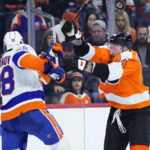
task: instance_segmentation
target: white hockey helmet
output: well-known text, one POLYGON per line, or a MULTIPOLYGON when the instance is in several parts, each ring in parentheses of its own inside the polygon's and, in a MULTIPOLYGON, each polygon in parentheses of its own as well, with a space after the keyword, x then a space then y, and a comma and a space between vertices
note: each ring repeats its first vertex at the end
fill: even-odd
POLYGON ((25 43, 23 42, 23 38, 22 37, 18 31, 11 31, 9 32, 8 32, 5 34, 3 42, 4 46, 4 52, 12 50, 14 47, 14 46, 25 43))

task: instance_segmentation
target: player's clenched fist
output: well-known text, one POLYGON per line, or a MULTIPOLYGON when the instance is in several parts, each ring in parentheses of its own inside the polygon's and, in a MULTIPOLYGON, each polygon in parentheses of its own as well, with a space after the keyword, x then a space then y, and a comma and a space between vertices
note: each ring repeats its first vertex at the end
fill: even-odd
POLYGON ((57 83, 62 83, 65 79, 65 73, 64 69, 56 65, 53 61, 49 61, 49 62, 46 64, 50 66, 46 66, 45 66, 45 74, 46 74, 51 78, 54 80, 56 80, 57 83), (47 70, 46 67, 48 68, 47 70))
POLYGON ((55 62, 55 57, 59 56, 57 57, 60 59, 61 59, 63 55, 64 52, 63 49, 62 45, 58 43, 56 43, 52 45, 48 48, 48 50, 46 55, 46 59, 47 58, 51 61, 55 62))

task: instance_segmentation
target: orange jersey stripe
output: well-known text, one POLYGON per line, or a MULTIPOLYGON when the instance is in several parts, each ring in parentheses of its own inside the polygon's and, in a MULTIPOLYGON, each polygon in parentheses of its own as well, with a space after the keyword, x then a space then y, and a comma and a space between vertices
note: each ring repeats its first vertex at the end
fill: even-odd
POLYGON ((62 139, 63 137, 63 135, 61 131, 54 118, 48 113, 47 113, 45 109, 41 109, 42 113, 47 117, 52 124, 57 133, 59 138, 62 139))
POLYGON ((46 59, 41 59, 31 54, 28 54, 26 55, 20 59, 20 66, 27 69, 30 69, 42 72, 44 72, 44 66, 47 61, 48 63, 48 60, 46 59))
POLYGON ((149 146, 145 145, 131 145, 131 150, 149 150, 149 146))
POLYGON ((4 121, 12 119, 17 117, 23 113, 25 113, 31 110, 40 109, 46 109, 47 107, 43 101, 34 101, 36 102, 32 102, 24 104, 11 111, 5 113, 1 112, 1 121, 4 121))
POLYGON ((136 109, 143 108, 149 106, 150 106, 150 100, 145 101, 140 103, 134 104, 128 104, 130 105, 125 104, 121 104, 114 102, 108 100, 109 104, 114 107, 120 109, 126 110, 129 109, 136 109))

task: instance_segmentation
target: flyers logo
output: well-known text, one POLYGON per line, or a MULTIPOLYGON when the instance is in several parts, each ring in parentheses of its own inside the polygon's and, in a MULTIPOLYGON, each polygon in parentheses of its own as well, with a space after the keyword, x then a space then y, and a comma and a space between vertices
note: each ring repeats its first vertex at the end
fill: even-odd
POLYGON ((122 62, 122 67, 124 68, 127 64, 128 60, 124 60, 120 61, 122 62))

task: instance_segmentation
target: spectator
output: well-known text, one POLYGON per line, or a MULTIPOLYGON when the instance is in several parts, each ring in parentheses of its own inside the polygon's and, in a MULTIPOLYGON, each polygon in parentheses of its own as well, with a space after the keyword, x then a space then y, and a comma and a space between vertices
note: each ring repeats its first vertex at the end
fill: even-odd
POLYGON ((150 26, 150 19, 147 18, 150 18, 150 12, 146 12, 148 13, 143 13, 138 19, 138 26, 146 26, 146 27, 150 26))
POLYGON ((44 52, 46 52, 51 45, 54 44, 53 33, 53 31, 52 30, 49 30, 45 31, 43 38, 42 45, 39 53, 44 52))
POLYGON ((71 83, 70 88, 70 90, 63 94, 58 102, 58 104, 87 104, 91 103, 91 102, 90 98, 87 93, 84 92, 83 79, 83 75, 79 72, 75 71, 71 73, 70 78, 71 80, 70 85, 71 83))
MULTIPOLYGON (((135 12, 134 0, 122 0, 118 1, 116 0, 115 5, 116 3, 116 9, 122 10, 125 9, 130 13, 135 12)), ((107 12, 109 3, 107 1, 103 0, 100 0, 96 1, 98 0, 93 0, 93 4, 100 9, 101 9, 106 13, 107 12)))
POLYGON ((129 20, 128 15, 125 11, 118 11, 116 14, 115 18, 116 28, 116 32, 127 32, 131 34, 132 38, 132 39, 133 44, 136 40, 136 33, 135 29, 131 28, 129 20))
MULTIPOLYGON (((49 30, 45 31, 43 38, 42 45, 42 47, 40 49, 39 53, 38 53, 41 58, 44 58, 49 47, 53 45, 54 43, 53 34, 52 30, 49 30)), ((46 103, 54 103, 53 100, 53 94, 54 96, 53 88, 55 83, 53 82, 55 81, 51 81, 51 84, 48 84, 44 86, 44 90, 46 99, 46 103)))
MULTIPOLYGON (((102 46, 107 43, 106 25, 104 21, 100 20, 96 20, 92 23, 91 28, 91 40, 88 41, 91 45, 96 46, 102 46)), ((91 102, 93 103, 97 103, 101 102, 99 103, 108 102, 104 99, 100 99, 99 96, 98 87, 99 83, 99 79, 96 77, 86 72, 84 72, 84 77, 86 81, 85 86, 86 89, 89 93, 90 99, 91 97, 91 102)))
POLYGON ((100 20, 96 20, 92 23, 91 28, 91 38, 88 42, 92 45, 95 46, 101 46, 107 43, 108 42, 107 38, 107 34, 106 25, 104 21, 100 20))
MULTIPOLYGON (((99 18, 100 16, 102 20, 104 17, 104 15, 97 11, 97 7, 96 9, 95 7, 90 0, 88 3, 88 6, 87 4, 85 10, 84 8, 81 14, 79 19, 80 25, 80 29, 82 32, 86 23, 85 24, 85 20, 86 14, 92 11, 95 11, 99 16, 99 18)), ((71 1, 71 6, 64 11, 66 12, 71 11, 72 12, 77 13, 82 6, 85 0, 74 0, 73 4, 71 1)))
MULTIPOLYGON (((116 11, 118 11, 125 10, 129 16, 130 24, 134 29, 136 26, 137 21, 136 16, 136 8, 134 2, 134 0, 114 0, 115 5, 116 9, 116 11)), ((109 6, 109 2, 104 0, 93 0, 93 4, 98 8, 100 8, 98 9, 103 11, 104 14, 105 12, 106 16, 108 14, 109 6)))
POLYGON ((45 3, 41 4, 41 2, 37 4, 42 7, 42 10, 54 16, 56 20, 57 19, 61 20, 63 16, 64 12, 68 7, 69 0, 44 0, 47 2, 44 4, 45 3))
POLYGON ((146 13, 150 12, 150 0, 147 0, 147 1, 144 7, 144 13, 146 13))
MULTIPOLYGON (((99 84, 99 78, 96 77, 89 73, 85 71, 84 70, 83 74, 85 81, 86 81, 84 85, 85 89, 87 90, 91 100, 91 103, 100 103, 98 102, 102 103, 105 101, 100 100, 98 88, 99 84)), ((91 65, 91 62, 88 62, 88 65, 91 65)))
POLYGON ((74 49, 72 43, 68 42, 67 43, 66 41, 62 43, 63 48, 64 52, 63 57, 60 61, 59 63, 61 67, 62 66, 64 68, 65 72, 69 72, 77 68, 77 61, 75 57, 74 56, 74 49))
POLYGON ((143 26, 139 27, 138 26, 137 33, 137 39, 135 43, 133 45, 133 49, 137 51, 142 64, 142 67, 145 68, 150 67, 150 44, 148 42, 148 35, 149 33, 147 28, 143 26))
MULTIPOLYGON (((27 21, 28 23, 27 14, 27 1, 24 8, 24 10, 20 10, 17 15, 13 18, 12 23, 10 30, 11 31, 18 31, 23 37, 26 33, 27 35, 28 29, 27 21)), ((43 17, 37 14, 36 16, 35 14, 35 29, 38 30, 46 31, 47 27, 46 23, 43 17)))
POLYGON ((77 69, 77 61, 74 57, 74 51, 72 43, 68 42, 63 42, 62 44, 64 52, 63 57, 59 62, 59 65, 63 67, 62 68, 65 70, 66 76, 66 77, 65 81, 61 84, 54 83, 53 86, 53 103, 57 103, 58 100, 63 93, 64 92, 69 90, 69 86, 68 88, 69 83, 69 79, 70 75, 72 72, 72 71, 77 69))
POLYGON ((93 66, 92 62, 86 62, 85 60, 79 59, 78 62, 78 67, 81 71, 82 70, 85 63, 87 64, 86 67, 86 68, 83 72, 83 76, 85 81, 87 81, 84 84, 85 91, 86 89, 90 97, 91 101, 91 103, 103 103, 107 102, 105 98, 101 98, 100 100, 99 87, 99 79, 100 78, 96 77, 87 71, 92 67, 92 64, 93 66))
POLYGON ((91 39, 91 26, 94 21, 99 19, 99 18, 98 14, 94 11, 90 11, 86 14, 85 19, 85 25, 83 29, 83 35, 82 33, 83 38, 87 41, 91 39))
MULTIPOLYGON (((59 61, 59 66, 62 66, 66 73, 66 77, 65 81, 61 84, 62 83, 58 84, 54 82, 45 86, 44 88, 45 96, 46 94, 47 103, 51 103, 55 104, 59 101, 58 100, 62 94, 64 92, 68 90, 69 89, 68 84, 69 81, 68 81, 70 73, 75 69, 77 68, 77 60, 74 58, 73 53, 74 55, 74 51, 72 43, 68 42, 63 42, 62 44, 64 52, 63 54, 63 58, 60 60, 59 61)), ((53 34, 49 31, 50 30, 46 31, 45 37, 48 37, 49 34, 53 34)), ((47 50, 45 49, 47 45, 48 46, 46 42, 45 43, 46 46, 44 46, 44 45, 43 43, 43 47, 45 47, 43 50, 47 50)), ((42 55, 46 55, 43 53, 42 51, 42 55)), ((51 41, 53 41, 52 38, 51 41)))

